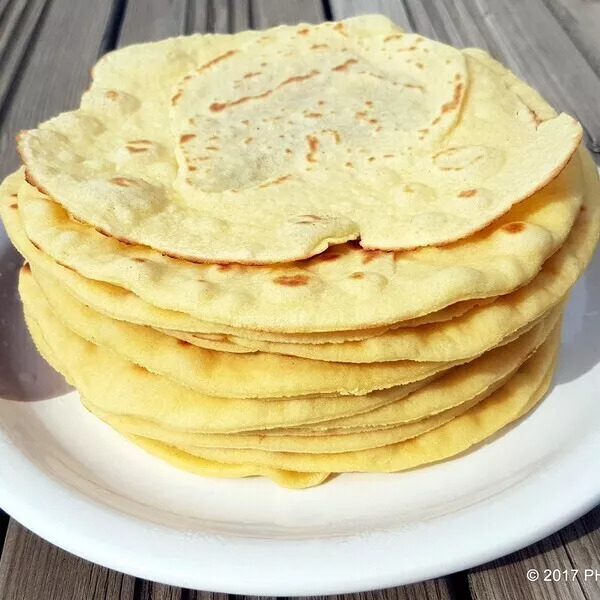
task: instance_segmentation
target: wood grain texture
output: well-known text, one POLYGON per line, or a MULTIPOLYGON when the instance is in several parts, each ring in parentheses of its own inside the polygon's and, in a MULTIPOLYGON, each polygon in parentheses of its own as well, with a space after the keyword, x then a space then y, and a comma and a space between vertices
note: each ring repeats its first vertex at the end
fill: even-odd
POLYGON ((60 550, 27 530, 14 521, 10 522, 0 565, 0 599, 8 600, 133 600, 134 578, 98 566, 60 550))
MULTIPOLYGON (((460 598, 452 594, 447 579, 441 579, 432 580, 410 585, 355 594, 324 596, 302 597, 301 600, 452 600, 460 598)), ((468 600, 461 597, 460 600, 468 600)))
POLYGON ((413 25, 410 20, 403 2, 396 0, 331 0, 330 2, 332 15, 334 19, 338 20, 362 14, 380 13, 387 16, 403 28, 407 30, 413 30, 413 25))
POLYGON ((111 16, 112 2, 108 0, 94 0, 94 10, 90 12, 90 3, 65 0, 50 2, 45 11, 43 18, 38 20, 24 56, 19 65, 20 75, 12 83, 11 99, 2 116, 2 130, 0 136, 0 177, 17 168, 18 162, 14 146, 14 137, 18 130, 37 125, 41 121, 77 105, 80 97, 89 80, 89 71, 101 51, 104 35, 111 16))
POLYGON ((261 29, 281 24, 295 24, 301 22, 316 23, 325 20, 325 12, 321 0, 251 0, 251 14, 252 26, 257 29, 261 29))
POLYGON ((536 544, 469 572, 469 585, 473 600, 491 600, 497 598, 509 598, 513 600, 597 600, 600 596, 600 506, 592 511, 568 527, 536 544), (541 577, 534 582, 528 580, 527 573, 531 569, 536 570, 541 577), (549 577, 558 581, 544 581, 545 570, 555 571, 549 577), (599 573, 597 578, 590 574, 586 577, 584 571, 587 568, 599 573), (574 574, 572 569, 578 569, 580 573, 574 574))
POLYGON ((545 0, 546 4, 557 20, 590 64, 598 76, 600 76, 600 0, 545 0))
POLYGON ((578 568, 585 572, 579 574, 577 579, 587 600, 597 600, 600 596, 600 506, 594 509, 568 527, 558 532, 558 536, 565 549, 574 568, 578 568), (586 573, 584 569, 590 569, 594 573, 586 573))
POLYGON ((27 54, 28 49, 31 45, 32 39, 39 24, 47 4, 46 0, 19 0, 13 1, 5 0, 0 7, 0 121, 8 103, 15 80, 18 76, 20 68, 27 54))
POLYGON ((185 33, 185 27, 188 8, 186 0, 128 0, 125 9, 118 39, 119 46, 142 42, 155 41, 171 36, 185 33))

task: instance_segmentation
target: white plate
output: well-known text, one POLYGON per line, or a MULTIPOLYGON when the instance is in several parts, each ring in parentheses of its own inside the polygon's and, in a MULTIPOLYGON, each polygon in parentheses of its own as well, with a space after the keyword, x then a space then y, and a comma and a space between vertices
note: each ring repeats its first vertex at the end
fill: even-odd
POLYGON ((540 539, 573 520, 600 501, 600 401, 600 260, 596 260, 574 291, 566 313, 560 363, 551 393, 533 413, 489 442, 453 460, 404 473, 389 475, 345 474, 320 487, 302 491, 286 491, 263 479, 223 480, 204 478, 175 470, 133 446, 81 409, 77 398, 33 351, 23 324, 15 288, 18 257, 3 238, 0 249, 0 397, 16 399, 0 401, 0 505, 21 523, 60 547, 105 566, 156 581, 205 590, 253 595, 302 595, 344 593, 403 584, 435 577, 483 563, 540 539))

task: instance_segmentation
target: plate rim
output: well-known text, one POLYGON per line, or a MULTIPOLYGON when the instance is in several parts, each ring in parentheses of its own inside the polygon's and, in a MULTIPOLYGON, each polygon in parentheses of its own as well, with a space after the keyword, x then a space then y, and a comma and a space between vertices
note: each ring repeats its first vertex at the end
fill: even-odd
MULTIPOLYGON (((528 492, 526 483, 521 482, 477 503, 426 521, 422 528, 437 528, 435 560, 418 561, 408 569, 393 568, 388 559, 384 569, 370 570, 357 569, 366 553, 389 548, 391 544, 401 542, 406 534, 395 528, 374 532, 355 538, 322 538, 311 540, 246 539, 229 534, 216 536, 212 534, 194 537, 190 564, 179 563, 174 570, 172 561, 163 559, 172 542, 189 547, 190 542, 167 526, 153 525, 150 532, 147 521, 122 512, 56 480, 11 443, 0 444, 0 466, 10 464, 13 468, 0 479, 0 504, 9 515, 36 534, 64 550, 100 565, 134 576, 165 584, 213 592, 265 596, 303 596, 354 593, 404 585, 438 577, 477 566, 515 551, 554 533, 600 503, 600 480, 574 472, 590 464, 581 454, 587 450, 580 440, 577 451, 568 453, 545 474, 553 475, 536 487, 536 494, 544 498, 545 510, 540 512, 529 497, 527 514, 520 512, 517 519, 502 522, 502 537, 489 544, 489 536, 480 536, 482 521, 474 518, 483 516, 487 524, 495 518, 506 498, 514 501, 528 492), (465 519, 471 522, 471 533, 461 530, 462 539, 459 547, 440 532, 440 525, 451 529, 465 519), (334 555, 336 559, 323 562, 321 555, 313 560, 312 571, 299 559, 311 545, 321 554, 334 555), (560 466, 573 476, 568 486, 558 486, 555 480, 560 466), (43 502, 23 502, 33 490, 43 497, 43 502), (231 564, 233 550, 243 564, 231 564), (354 555, 358 561, 354 566, 349 562, 354 555), (313 569, 326 563, 329 569, 313 569), (200 569, 197 561, 201 556, 204 561, 200 569), (119 539, 115 543, 114 533, 119 531, 119 539), (224 579, 223 564, 228 572, 224 579)), ((593 456, 594 444, 587 444, 593 456)), ((5 437, 0 430, 0 440, 5 437)))

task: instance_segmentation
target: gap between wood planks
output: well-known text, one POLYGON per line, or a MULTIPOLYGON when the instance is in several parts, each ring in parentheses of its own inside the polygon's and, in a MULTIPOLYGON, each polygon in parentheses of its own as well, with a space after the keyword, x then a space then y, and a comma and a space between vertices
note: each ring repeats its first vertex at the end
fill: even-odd
POLYGON ((2 556, 2 552, 4 545, 5 540, 9 521, 9 516, 0 509, 0 557, 2 556))

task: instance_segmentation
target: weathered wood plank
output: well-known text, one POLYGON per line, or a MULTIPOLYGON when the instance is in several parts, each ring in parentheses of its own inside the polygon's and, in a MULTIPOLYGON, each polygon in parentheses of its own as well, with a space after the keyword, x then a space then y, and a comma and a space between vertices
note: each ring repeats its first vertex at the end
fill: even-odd
MULTIPOLYGON (((183 600, 183 590, 177 587, 160 584, 138 579, 135 585, 135 591, 133 600, 183 600)), ((190 596, 187 597, 191 600, 190 596)))
POLYGON ((5 3, 0 9, 0 122, 16 77, 19 75, 19 70, 23 61, 44 11, 46 0, 19 0, 5 3))
POLYGON ((89 80, 89 71, 101 50, 103 36, 111 15, 112 3, 108 0, 95 0, 93 12, 87 2, 50 2, 35 32, 34 39, 19 67, 20 76, 15 80, 8 105, 2 115, 2 130, 0 136, 0 173, 2 177, 17 167, 18 162, 14 146, 14 137, 18 130, 37 125, 41 121, 62 111, 75 107, 89 80))
POLYGON ((189 4, 188 11, 189 17, 187 31, 189 33, 199 32, 230 33, 251 28, 250 17, 250 0, 188 0, 189 4))
POLYGON ((321 0, 251 0, 251 16, 252 26, 257 29, 261 29, 281 24, 295 24, 301 22, 316 23, 325 20, 325 13, 321 0))
POLYGON ((11 521, 0 563, 0 599, 5 600, 56 600, 60 599, 79 600, 132 600, 134 591, 134 578, 98 566, 60 550, 27 530, 14 521, 11 521))
POLYGON ((578 576, 578 580, 582 587, 586 600, 595 600, 600 597, 600 505, 583 517, 558 533, 559 538, 564 546, 574 568, 578 568, 582 571, 578 576), (594 571, 586 573, 586 568, 594 571))
POLYGON ((600 506, 568 527, 538 543, 469 572, 468 577, 473 600, 488 600, 494 598, 559 600, 594 600, 600 596, 600 575, 597 579, 594 574, 584 578, 584 570, 588 568, 600 573, 600 506), (559 581, 544 581, 544 572, 547 568, 555 572, 553 577, 559 581), (531 568, 539 574, 538 581, 530 581, 526 575, 531 568), (579 569, 579 573, 575 576, 571 569, 579 569))
POLYGON ((449 0, 438 3, 422 3, 415 0, 405 0, 407 8, 416 30, 428 36, 461 48, 472 46, 489 49, 485 36, 482 32, 481 25, 481 20, 475 20, 462 0, 449 0))
MULTIPOLYGON (((411 585, 355 594, 303 597, 299 600, 453 600, 455 597, 451 592, 447 579, 436 579, 411 585)), ((463 598, 456 597, 456 600, 468 600, 463 598)))
POLYGON ((547 6, 575 44, 588 61, 599 77, 600 75, 600 2, 596 0, 545 0, 547 6))
POLYGON ((171 0, 167 2, 163 0, 128 0, 125 11, 118 40, 119 46, 142 42, 155 41, 167 37, 184 33, 188 8, 186 0, 171 0))
POLYGON ((413 29, 413 25, 410 21, 409 17, 403 2, 399 0, 331 0, 330 2, 333 19, 338 20, 362 14, 380 13, 387 16, 403 28, 409 31, 413 29))

